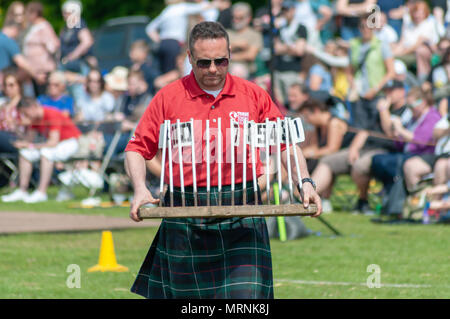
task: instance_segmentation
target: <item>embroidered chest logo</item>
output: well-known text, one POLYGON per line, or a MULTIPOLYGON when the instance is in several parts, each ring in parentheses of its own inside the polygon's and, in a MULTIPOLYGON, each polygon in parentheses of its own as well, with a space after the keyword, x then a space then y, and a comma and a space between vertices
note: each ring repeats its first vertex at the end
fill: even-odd
POLYGON ((243 125, 245 120, 249 121, 249 112, 239 112, 233 111, 229 113, 230 118, 234 120, 236 122, 243 125))

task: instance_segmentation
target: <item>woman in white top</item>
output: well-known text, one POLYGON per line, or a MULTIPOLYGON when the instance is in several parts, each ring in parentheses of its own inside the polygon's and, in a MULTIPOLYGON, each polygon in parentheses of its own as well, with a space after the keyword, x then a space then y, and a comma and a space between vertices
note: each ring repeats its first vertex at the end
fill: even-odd
POLYGON ((76 118, 77 121, 100 122, 104 121, 107 117, 108 114, 112 113, 115 101, 113 95, 105 90, 105 83, 100 71, 93 69, 88 73, 86 80, 86 87, 81 96, 76 102, 76 107, 77 111, 76 118))
POLYGON ((430 9, 425 1, 418 1, 412 5, 409 14, 404 16, 403 23, 402 36, 400 42, 394 46, 393 51, 394 55, 403 59, 406 57, 409 63, 408 56, 412 56, 417 62, 417 75, 420 80, 425 80, 431 70, 430 60, 434 49, 440 38, 437 24, 435 19, 430 14, 430 9))
POLYGON ((181 52, 181 48, 186 42, 186 36, 188 32, 188 19, 190 15, 199 14, 208 9, 213 5, 210 2, 206 1, 199 3, 188 3, 181 0, 165 0, 167 7, 154 20, 150 22, 146 29, 147 33, 154 43, 159 43, 158 57, 160 62, 160 70, 162 74, 166 73, 176 68, 176 58, 181 52))

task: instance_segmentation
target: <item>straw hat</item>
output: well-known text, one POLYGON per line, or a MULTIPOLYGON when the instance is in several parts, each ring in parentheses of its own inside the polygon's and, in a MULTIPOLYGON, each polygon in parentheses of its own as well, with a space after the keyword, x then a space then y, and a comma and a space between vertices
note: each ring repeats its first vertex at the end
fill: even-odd
POLYGON ((108 87, 113 90, 120 91, 126 91, 128 88, 127 75, 128 77, 128 69, 122 66, 118 66, 113 68, 111 72, 105 75, 105 82, 108 87))

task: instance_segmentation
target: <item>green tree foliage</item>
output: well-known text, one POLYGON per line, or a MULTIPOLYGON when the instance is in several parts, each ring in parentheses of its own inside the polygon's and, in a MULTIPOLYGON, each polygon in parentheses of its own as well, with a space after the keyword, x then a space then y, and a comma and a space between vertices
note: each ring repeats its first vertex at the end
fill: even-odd
MULTIPOLYGON (((117 17, 133 15, 145 15, 154 18, 162 11, 165 5, 163 0, 130 0, 126 1, 122 0, 81 0, 83 7, 82 17, 86 20, 89 27, 93 29, 97 28, 108 19, 117 17)), ((44 16, 54 27, 57 32, 62 28, 64 23, 62 19, 61 11, 61 7, 65 0, 39 0, 44 6, 44 16)), ((3 22, 4 16, 8 7, 14 0, 0 0, 0 26, 3 22)), ((250 3, 255 10, 268 2, 264 0, 248 0, 244 2, 250 3)), ((27 0, 22 2, 27 3, 31 1, 27 0)))

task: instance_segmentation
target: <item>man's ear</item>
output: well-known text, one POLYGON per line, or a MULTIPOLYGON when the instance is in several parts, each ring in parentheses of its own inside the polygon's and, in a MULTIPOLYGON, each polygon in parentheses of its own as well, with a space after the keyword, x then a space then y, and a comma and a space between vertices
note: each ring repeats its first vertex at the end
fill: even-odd
POLYGON ((188 48, 187 50, 187 54, 189 59, 190 64, 193 65, 192 56, 191 52, 188 48))

